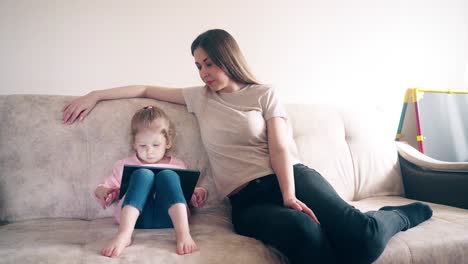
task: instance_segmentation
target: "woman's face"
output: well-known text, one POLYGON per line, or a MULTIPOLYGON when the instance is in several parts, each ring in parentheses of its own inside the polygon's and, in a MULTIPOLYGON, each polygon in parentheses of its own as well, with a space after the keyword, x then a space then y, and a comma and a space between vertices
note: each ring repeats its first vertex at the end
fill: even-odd
POLYGON ((230 79, 225 72, 214 63, 211 60, 203 49, 199 47, 194 50, 194 56, 196 67, 198 68, 200 77, 203 82, 214 91, 223 92, 231 92, 239 90, 239 85, 230 79))

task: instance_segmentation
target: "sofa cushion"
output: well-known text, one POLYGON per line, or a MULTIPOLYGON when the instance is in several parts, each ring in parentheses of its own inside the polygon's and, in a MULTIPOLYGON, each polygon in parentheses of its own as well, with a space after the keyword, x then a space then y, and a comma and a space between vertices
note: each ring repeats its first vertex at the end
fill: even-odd
MULTIPOLYGON (((376 260, 375 264, 388 263, 409 263, 416 264, 439 263, 464 263, 468 257, 468 211, 463 209, 442 205, 430 203, 426 203, 433 209, 433 214, 432 218, 409 230, 396 234, 389 242, 386 248, 380 257, 376 260)), ((393 196, 378 196, 351 203, 362 211, 376 210, 387 205, 403 205, 416 201, 401 197, 393 196)))
POLYGON ((287 108, 300 157, 303 163, 317 170, 327 179, 344 200, 357 200, 378 195, 402 195, 404 191, 399 168, 397 151, 393 139, 394 134, 392 126, 382 112, 376 109, 368 108, 339 108, 334 106, 289 104, 287 108))
POLYGON ((334 108, 325 106, 293 105, 287 105, 288 116, 292 127, 294 139, 296 143, 300 158, 302 163, 320 172, 331 184, 343 199, 350 200, 354 198, 354 183, 353 166, 352 161, 347 143, 345 139, 345 128, 340 113, 334 108))
MULTIPOLYGON (((111 259, 100 255, 100 250, 113 236, 116 232, 118 227, 113 218, 103 218, 90 221, 75 219, 54 218, 56 219, 42 219, 22 221, 6 225, 0 227, 0 263, 57 263, 76 264, 87 263, 110 263, 111 259)), ((191 233, 201 250, 194 253, 182 256, 175 253, 175 238, 173 229, 145 230, 135 230, 133 237, 133 244, 124 250, 121 256, 113 261, 120 263, 202 263, 206 264, 231 263, 261 263, 268 264, 281 263, 283 258, 277 251, 272 250, 259 241, 238 235, 233 232, 228 219, 219 216, 219 212, 194 215, 191 221, 191 233)))
POLYGON ((378 109, 369 107, 365 108, 341 109, 340 111, 346 132, 346 139, 353 162, 354 182, 354 194, 353 201, 375 196, 392 195, 396 195, 400 196, 404 195, 404 191, 397 150, 394 140, 396 122, 392 122, 390 117, 378 109))
POLYGON ((12 95, 7 97, 2 106, 2 111, 0 135, 0 166, 1 170, 0 185, 0 221, 12 221, 42 217, 53 217, 57 216, 68 217, 86 218, 89 188, 88 189, 87 156, 87 150, 85 142, 88 137, 84 126, 64 126, 59 120, 64 101, 64 97, 44 96, 28 96, 12 95))
MULTIPOLYGON (((5 263, 108 263, 108 258, 100 256, 99 251, 110 238, 114 235, 118 228, 113 218, 105 218, 89 221, 74 219, 55 218, 24 221, 0 226, 0 262, 5 263)), ((270 250, 258 241, 234 234, 228 217, 224 214, 210 209, 193 216, 191 220, 191 232, 200 247, 200 251, 190 255, 182 256, 175 254, 175 241, 172 229, 148 230, 135 230, 134 243, 124 251, 118 263, 276 263, 285 263, 284 258, 274 250, 270 250)), ((429 263, 461 263, 468 258, 468 214, 466 210, 435 204, 429 204, 434 211, 433 218, 413 228, 395 235, 389 242, 382 255, 376 260, 375 264, 400 263, 424 264, 429 263)), ((375 210, 385 205, 402 205, 413 201, 401 197, 383 196, 365 199, 351 203, 363 211, 375 210)))

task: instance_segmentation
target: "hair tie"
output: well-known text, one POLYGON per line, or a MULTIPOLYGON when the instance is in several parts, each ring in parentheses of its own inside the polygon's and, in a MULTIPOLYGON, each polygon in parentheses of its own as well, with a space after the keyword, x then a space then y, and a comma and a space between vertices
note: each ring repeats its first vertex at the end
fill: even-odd
POLYGON ((146 106, 142 109, 148 110, 146 109, 152 109, 155 107, 152 105, 148 105, 150 106, 146 106))

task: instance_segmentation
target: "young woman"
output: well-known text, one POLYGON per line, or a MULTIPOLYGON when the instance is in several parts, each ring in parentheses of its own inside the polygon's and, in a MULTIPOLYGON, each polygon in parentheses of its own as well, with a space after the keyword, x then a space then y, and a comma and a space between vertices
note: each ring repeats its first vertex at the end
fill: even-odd
POLYGON ((255 238, 275 247, 287 256, 292 263, 330 263, 334 262, 361 263, 371 263, 382 253, 389 239, 398 232, 415 226, 431 217, 433 211, 425 204, 417 203, 396 207, 385 207, 377 211, 362 213, 341 199, 330 184, 316 171, 301 164, 294 154, 295 145, 287 125, 287 115, 274 89, 255 80, 248 67, 234 38, 225 30, 215 29, 202 33, 192 42, 191 51, 204 86, 188 88, 168 88, 156 86, 130 86, 92 92, 71 102, 64 107, 63 122, 69 124, 82 119, 102 100, 135 97, 146 97, 185 105, 197 117, 205 147, 207 151, 218 191, 230 199, 232 207, 232 222, 237 233, 255 238))

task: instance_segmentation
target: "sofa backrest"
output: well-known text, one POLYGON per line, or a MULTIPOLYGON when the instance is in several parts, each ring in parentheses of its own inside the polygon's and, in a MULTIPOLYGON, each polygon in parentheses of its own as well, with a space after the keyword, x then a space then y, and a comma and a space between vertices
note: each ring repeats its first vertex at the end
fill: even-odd
MULTIPOLYGON (((154 104, 163 108, 174 122, 177 133, 173 152, 191 168, 201 170, 205 176, 210 174, 207 157, 201 142, 197 121, 194 116, 186 111, 184 106, 147 99, 135 99, 108 101, 101 102, 84 121, 69 125, 62 124, 61 118, 63 105, 75 97, 26 95, 1 96, 0 163, 0 221, 11 221, 47 217, 68 217, 90 219, 113 215, 112 208, 103 211, 94 199, 93 191, 97 184, 110 175, 115 162, 131 154, 130 119, 136 110, 147 105, 154 104)), ((201 179, 210 189, 210 199, 208 205, 217 203, 215 190, 209 176, 201 179)))
MULTIPOLYGON (((218 207, 220 203, 212 180, 207 157, 202 144, 196 119, 183 106, 147 99, 129 99, 100 102, 84 121, 69 125, 61 124, 62 106, 75 97, 40 95, 8 95, 0 97, 0 222, 49 217, 69 217, 85 219, 92 219, 112 215, 112 210, 102 210, 96 202, 92 194, 95 186, 110 174, 115 161, 131 154, 129 120, 137 109, 153 103, 163 108, 175 123, 177 134, 175 144, 172 153, 184 160, 190 168, 202 170, 202 184, 208 188, 211 193, 206 207, 218 207)), ((383 140, 377 132, 378 125, 367 125, 368 120, 359 119, 354 114, 329 107, 321 106, 287 105, 294 135, 302 161, 322 173, 345 199, 353 200, 375 195, 397 195, 402 193, 401 181, 395 147, 391 140, 383 140)))

